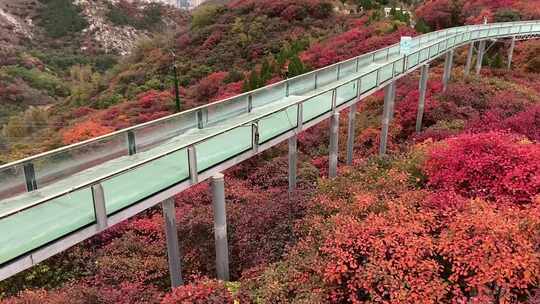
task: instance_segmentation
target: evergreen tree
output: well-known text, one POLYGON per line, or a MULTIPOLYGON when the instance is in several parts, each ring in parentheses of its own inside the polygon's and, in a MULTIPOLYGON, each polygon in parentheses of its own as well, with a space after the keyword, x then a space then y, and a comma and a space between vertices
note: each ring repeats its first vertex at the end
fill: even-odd
POLYGON ((296 55, 291 58, 288 68, 288 77, 292 77, 300 75, 304 73, 305 73, 306 69, 304 65, 298 56, 299 55, 296 55))

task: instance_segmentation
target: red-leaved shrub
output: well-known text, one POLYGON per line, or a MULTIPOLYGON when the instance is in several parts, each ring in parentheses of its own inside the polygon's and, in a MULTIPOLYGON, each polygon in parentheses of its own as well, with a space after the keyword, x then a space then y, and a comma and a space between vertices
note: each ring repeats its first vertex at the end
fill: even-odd
POLYGON ((160 304, 232 304, 234 303, 232 295, 222 282, 212 280, 209 280, 182 286, 176 288, 170 293, 165 296, 160 304))
POLYGON ((516 203, 526 203, 531 201, 540 191, 540 147, 525 141, 515 136, 497 132, 475 134, 465 134, 447 140, 431 149, 424 167, 425 172, 428 178, 428 184, 432 189, 450 190, 466 197, 472 198, 477 197, 493 201, 500 200, 516 203))

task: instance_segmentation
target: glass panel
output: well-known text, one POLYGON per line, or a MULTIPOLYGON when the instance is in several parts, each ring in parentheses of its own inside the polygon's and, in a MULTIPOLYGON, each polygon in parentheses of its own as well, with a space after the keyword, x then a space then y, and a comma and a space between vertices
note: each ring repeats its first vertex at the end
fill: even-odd
POLYGON ((420 57, 419 61, 423 62, 424 61, 428 59, 429 57, 429 48, 425 49, 424 49, 420 51, 420 57))
POLYGON ((302 94, 315 89, 315 74, 311 74, 305 75, 300 77, 289 80, 289 95, 302 95, 302 94))
POLYGON ((356 71, 357 63, 356 59, 352 59, 354 60, 349 60, 345 62, 344 62, 340 65, 340 69, 339 78, 341 79, 350 75, 354 74, 356 71))
POLYGON ((337 88, 337 98, 336 102, 338 106, 353 99, 357 97, 357 81, 353 81, 341 86, 337 88))
POLYGON ((380 67, 379 78, 379 83, 386 81, 392 78, 393 76, 393 65, 391 64, 384 66, 381 69, 380 67))
POLYGON ((361 93, 364 93, 376 87, 377 85, 377 71, 374 71, 370 73, 366 75, 364 75, 361 79, 361 93))
POLYGON ((24 173, 22 165, 16 165, 0 170, 0 215, 3 209, 8 206, 3 206, 3 200, 10 197, 13 197, 26 192, 26 185, 24 173))
POLYGON ((188 162, 187 149, 183 149, 155 160, 125 173, 116 176, 102 182, 105 198, 107 213, 111 214, 135 203, 175 184, 187 179, 189 176, 189 167, 188 162))
POLYGON ((387 49, 382 49, 384 50, 377 51, 375 54, 374 61, 376 62, 385 61, 387 57, 387 49))
MULTIPOLYGON (((248 112, 248 96, 244 95, 222 102, 210 105, 206 109, 206 122, 203 126, 211 126, 215 124, 248 112)), ((265 102, 269 102, 269 94, 263 97, 267 97, 266 98, 265 102)), ((263 103, 262 102, 264 98, 259 98, 259 102, 263 103)), ((255 106, 255 95, 253 98, 254 108, 255 106)), ((284 96, 284 88, 283 90, 283 98, 284 96)))
POLYGON ((322 87, 328 84, 336 81, 337 79, 338 66, 336 65, 324 69, 318 72, 317 73, 317 88, 322 87))
POLYGON ((390 46, 389 56, 391 56, 398 55, 400 52, 400 45, 396 45, 391 47, 390 46))
POLYGON ((430 47, 430 57, 433 58, 437 56, 438 54, 438 45, 434 45, 430 47))
POLYGON ((95 167, 109 161, 129 154, 128 149, 126 133, 120 133, 120 134, 87 144, 53 154, 42 157, 33 161, 38 188, 42 188, 62 180, 71 180, 68 186, 74 186, 81 183, 90 181, 78 176, 84 171, 91 168, 96 174, 84 173, 89 178, 96 178, 108 170, 102 166, 102 170, 96 170, 95 167))
POLYGON ((487 37, 489 33, 489 30, 487 29, 485 29, 481 31, 480 36, 481 37, 487 37))
POLYGON ((373 63, 373 55, 369 54, 371 55, 366 55, 359 57, 359 61, 358 66, 359 64, 359 70, 368 66, 372 63, 373 63))
MULTIPOLYGON (((396 61, 394 65, 394 75, 398 75, 402 73, 403 71, 404 65, 404 61, 405 60, 401 59, 397 61, 396 61)), ((418 53, 417 53, 413 55, 416 59, 417 61, 418 57, 418 53)))
POLYGON ((197 168, 199 172, 201 172, 218 164, 230 158, 238 155, 252 148, 252 126, 250 125, 236 128, 227 132, 214 137, 196 145, 197 163, 197 168))
MULTIPOLYGON (((285 83, 278 84, 267 88, 263 88, 252 94, 252 105, 254 108, 262 106, 270 103, 274 101, 282 99, 286 97, 286 88, 287 84, 285 83)), ((247 100, 246 103, 247 105, 247 100)))
POLYGON ((182 115, 173 117, 173 118, 154 123, 134 130, 136 144, 138 152, 146 151, 155 147, 172 138, 182 134, 190 129, 197 128, 197 121, 196 112, 189 112, 182 115))
POLYGON ((417 65, 418 63, 418 56, 416 54, 412 54, 407 57, 408 58, 407 62, 408 66, 408 70, 409 69, 417 65))
POLYGON ((476 30, 472 32, 471 35, 471 39, 473 40, 478 38, 480 33, 478 30, 476 30))
POLYGON ((536 31, 540 31, 540 24, 535 24, 534 26, 533 24, 533 29, 531 30, 536 31))
POLYGON ((311 98, 303 103, 302 116, 303 122, 306 122, 323 114, 332 110, 332 90, 321 95, 311 98))
MULTIPOLYGON (((94 222, 95 218, 92 197, 91 189, 83 189, 20 212, 6 218, 0 220, 0 231, 10 233, 0 233, 0 265, 30 251, 46 244, 94 222)), ((29 200, 38 200, 37 195, 30 195, 29 200)))
POLYGON ((262 119, 258 121, 259 141, 261 144, 282 134, 297 127, 298 109, 298 105, 294 105, 284 110, 273 114, 262 119))

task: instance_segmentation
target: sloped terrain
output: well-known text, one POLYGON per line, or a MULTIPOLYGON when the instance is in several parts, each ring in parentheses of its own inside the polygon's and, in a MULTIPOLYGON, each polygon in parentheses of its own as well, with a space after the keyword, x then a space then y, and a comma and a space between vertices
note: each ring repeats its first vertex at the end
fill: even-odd
MULTIPOLYGON (((481 77, 463 77, 466 50, 456 52, 454 76, 447 92, 441 93, 442 66, 432 64, 422 133, 415 134, 419 74, 408 75, 398 82, 395 118, 389 133, 388 158, 377 157, 383 96, 379 93, 362 101, 357 111, 354 166, 341 165, 338 179, 328 179, 328 127, 324 123, 299 136, 299 189, 293 196, 287 193, 287 146, 280 146, 225 172, 232 283, 211 280, 215 276, 212 202, 209 184, 203 183, 175 197, 186 285, 170 292, 162 212, 156 208, 119 225, 0 284, 0 295, 5 303, 411 303, 538 303, 540 296, 539 210, 540 180, 540 85, 537 41, 518 43, 512 72, 504 69, 506 46, 502 44, 490 48, 481 77)), ((376 9, 357 15, 340 13, 333 2, 305 0, 259 1, 241 0, 205 7, 193 15, 190 26, 138 45, 130 56, 106 74, 86 69, 74 70, 77 92, 46 111, 46 120, 37 113, 27 116, 28 121, 45 121, 53 126, 35 132, 41 140, 33 138, 32 146, 6 144, 7 159, 68 144, 167 115, 174 111, 170 66, 174 49, 180 73, 183 109, 192 107, 363 53, 397 41, 401 35, 416 34, 399 15, 385 20, 376 9)), ((438 0, 419 5, 419 10, 457 3, 455 25, 466 23, 470 15, 465 2, 438 0)), ((520 11, 517 0, 491 7, 491 1, 470 1, 495 16, 501 8, 512 8, 528 19, 531 11, 520 11)), ((340 160, 344 159, 348 113, 342 113, 340 132, 340 160)), ((425 23, 435 28, 449 19, 447 14, 433 15, 425 23)))

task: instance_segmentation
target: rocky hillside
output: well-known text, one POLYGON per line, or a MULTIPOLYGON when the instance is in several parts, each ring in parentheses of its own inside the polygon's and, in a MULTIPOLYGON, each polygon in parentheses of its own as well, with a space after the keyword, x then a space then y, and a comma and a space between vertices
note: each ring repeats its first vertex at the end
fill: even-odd
POLYGON ((171 6, 157 2, 117 0, 13 0, 5 0, 0 3, 0 47, 18 47, 22 46, 36 48, 68 48, 85 53, 106 53, 124 55, 128 54, 139 39, 148 37, 164 28, 173 29, 177 26, 185 23, 186 15, 171 6))

